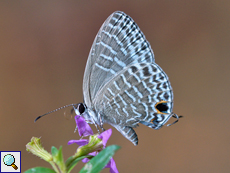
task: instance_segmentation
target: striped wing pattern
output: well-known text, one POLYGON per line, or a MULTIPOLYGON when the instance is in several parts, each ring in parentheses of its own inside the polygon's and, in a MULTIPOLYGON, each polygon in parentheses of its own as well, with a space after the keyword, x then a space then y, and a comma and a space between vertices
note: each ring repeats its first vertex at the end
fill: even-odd
MULTIPOLYGON (((137 126, 138 123, 142 123, 152 128, 157 129, 161 127, 170 117, 168 114, 158 114, 155 106, 159 101, 163 100, 168 102, 170 106, 168 107, 170 108, 169 112, 172 112, 173 102, 173 98, 172 89, 167 76, 163 71, 157 64, 153 63, 139 63, 128 66, 124 70, 105 86, 105 88, 98 98, 95 106, 96 110, 99 110, 100 114, 103 115, 104 121, 112 125, 120 131, 123 128, 128 129, 132 131, 132 128, 137 126)), ((137 143, 137 137, 135 134, 132 139, 128 137, 133 143, 137 143)))
POLYGON ((125 125, 129 126, 134 127, 136 121, 145 121, 150 122, 150 120, 154 119, 157 111, 155 109, 155 104, 160 101, 163 100, 170 102, 172 102, 172 90, 168 78, 165 74, 157 64, 143 63, 139 64, 134 64, 129 67, 125 68, 124 73, 115 77, 105 88, 101 94, 102 97, 98 98, 98 104, 96 104, 96 109, 100 109, 101 105, 104 105, 103 110, 104 116, 111 120, 110 121, 121 126, 125 125), (116 120, 113 116, 108 116, 111 114, 116 114, 120 118, 116 120))
POLYGON ((129 16, 122 12, 115 12, 109 16, 100 29, 96 37, 92 46, 86 66, 84 77, 83 86, 84 101, 88 108, 89 109, 94 111, 96 115, 100 115, 100 117, 104 123, 108 123, 112 125, 128 139, 136 145, 139 142, 137 136, 133 128, 137 126, 139 122, 154 129, 158 129, 167 122, 171 115, 173 104, 173 95, 171 86, 167 76, 161 68, 154 62, 154 55, 150 46, 144 35, 136 24, 129 16), (168 114, 159 114, 154 106, 161 100, 168 102, 169 112, 168 114))
POLYGON ((151 48, 149 44, 146 40, 144 35, 139 28, 131 18, 122 12, 115 12, 109 16, 100 29, 93 43, 86 66, 85 71, 83 83, 83 90, 85 102, 88 107, 93 107, 95 100, 96 100, 98 91, 102 90, 106 83, 107 83, 129 64, 144 62, 154 62, 154 56, 151 48))

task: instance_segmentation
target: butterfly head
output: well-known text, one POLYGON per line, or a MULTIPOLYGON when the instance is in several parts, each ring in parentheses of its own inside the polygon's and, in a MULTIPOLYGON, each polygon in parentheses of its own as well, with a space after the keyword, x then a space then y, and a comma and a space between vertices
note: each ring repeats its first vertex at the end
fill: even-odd
POLYGON ((85 112, 87 108, 85 104, 84 103, 80 103, 76 105, 73 109, 75 111, 76 115, 81 115, 85 112))
POLYGON ((86 104, 82 103, 78 103, 80 104, 77 104, 77 106, 75 106, 73 110, 75 111, 76 115, 80 115, 81 116, 85 119, 87 123, 93 124, 97 125, 95 124, 99 124, 99 121, 98 114, 96 114, 96 111, 87 107, 86 104))

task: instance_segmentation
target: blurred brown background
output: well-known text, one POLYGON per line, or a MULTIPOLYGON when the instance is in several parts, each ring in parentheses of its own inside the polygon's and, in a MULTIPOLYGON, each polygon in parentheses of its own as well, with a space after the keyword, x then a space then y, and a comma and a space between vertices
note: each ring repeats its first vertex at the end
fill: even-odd
MULTIPOLYGON (((72 139, 78 139, 78 133, 74 134, 75 124, 73 119, 68 120, 63 116, 64 110, 47 116, 35 123, 33 121, 37 116, 66 104, 82 102, 82 82, 85 64, 93 41, 100 27, 106 18, 114 11, 120 10, 131 16, 139 26, 152 46, 157 62, 169 76, 175 94, 174 112, 185 117, 176 124, 170 127, 165 127, 158 131, 154 130, 142 125, 136 129, 139 139, 139 144, 137 148, 114 129, 109 144, 117 144, 123 147, 114 156, 119 172, 230 172, 230 127, 229 94, 230 82, 229 78, 230 50, 230 1, 210 1, 206 0, 200 1, 185 0, 173 1, 108 1, 45 1, 40 1, 0 1, 0 134, 1 138, 0 150, 7 150, 22 151, 22 171, 37 166, 51 167, 50 165, 42 160, 26 151, 25 146, 32 136, 40 137, 45 148, 50 151, 51 146, 63 146, 65 159, 74 153, 77 147, 76 145, 67 146, 67 142, 72 139)), ((112 126, 106 125, 107 130, 112 126)), ((110 172, 106 168, 103 172, 110 172)))

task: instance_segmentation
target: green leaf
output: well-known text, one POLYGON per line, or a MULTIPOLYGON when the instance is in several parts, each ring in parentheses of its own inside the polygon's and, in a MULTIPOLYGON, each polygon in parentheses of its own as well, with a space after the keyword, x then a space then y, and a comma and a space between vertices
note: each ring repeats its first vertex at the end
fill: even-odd
POLYGON ((91 158, 94 156, 88 155, 84 156, 83 156, 76 158, 74 158, 74 156, 69 157, 66 162, 67 173, 68 173, 75 167, 73 166, 77 166, 75 165, 80 161, 85 158, 91 158))
POLYGON ((105 148, 105 149, 100 152, 99 153, 98 155, 94 157, 83 167, 79 173, 97 173, 101 171, 107 164, 110 160, 114 154, 116 150, 117 150, 121 147, 116 145, 112 145, 105 148))
POLYGON ((57 164, 60 169, 61 170, 65 172, 66 170, 66 169, 63 157, 62 150, 62 145, 59 149, 59 151, 56 147, 52 146, 51 151, 53 157, 53 161, 57 164))
POLYGON ((32 168, 24 172, 25 173, 42 173, 40 172, 45 173, 57 173, 55 171, 49 168, 41 167, 34 167, 36 168, 32 168))
POLYGON ((53 158, 54 162, 59 165, 62 164, 64 164, 62 152, 62 145, 59 150, 55 147, 53 146, 52 145, 51 151, 53 158))
POLYGON ((51 148, 51 152, 53 156, 59 155, 58 154, 58 149, 56 147, 52 146, 51 148))

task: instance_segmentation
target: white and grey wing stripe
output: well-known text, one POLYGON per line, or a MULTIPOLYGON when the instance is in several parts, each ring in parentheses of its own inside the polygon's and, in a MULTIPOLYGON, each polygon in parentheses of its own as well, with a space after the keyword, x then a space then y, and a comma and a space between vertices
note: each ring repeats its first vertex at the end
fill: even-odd
POLYGON ((85 71, 83 83, 83 89, 84 99, 87 106, 92 107, 96 101, 98 92, 104 89, 104 86, 118 74, 122 70, 128 65, 142 62, 146 63, 150 63, 154 62, 154 56, 150 44, 146 40, 144 35, 139 28, 135 23, 129 16, 122 12, 114 12, 104 23, 100 29, 96 37, 92 46, 86 66, 85 71))
MULTIPOLYGON (((134 64, 127 67, 118 75, 109 83, 105 86, 105 90, 99 94, 101 96, 97 99, 96 108, 97 110, 103 106, 103 113, 106 118, 111 119, 110 114, 119 118, 115 124, 122 125, 128 125, 131 127, 135 127, 138 121, 145 121, 150 122, 156 115, 155 104, 162 100, 167 101, 173 104, 173 95, 171 86, 167 76, 163 71, 157 64, 153 63, 143 63, 139 64, 134 64)), ((172 106, 170 107, 170 111, 172 111, 172 106)))

